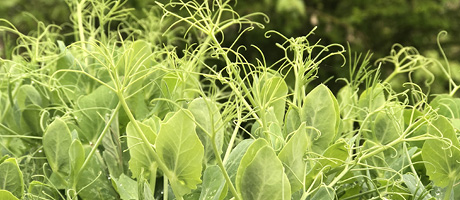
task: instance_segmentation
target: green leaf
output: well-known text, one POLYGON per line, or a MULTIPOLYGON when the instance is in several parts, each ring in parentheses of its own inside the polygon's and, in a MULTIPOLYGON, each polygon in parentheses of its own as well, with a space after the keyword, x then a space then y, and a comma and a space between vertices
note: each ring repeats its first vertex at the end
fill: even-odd
POLYGON ((306 132, 305 123, 303 123, 296 132, 294 132, 292 136, 284 147, 279 154, 278 157, 284 165, 285 171, 291 185, 291 192, 295 192, 302 188, 304 180, 305 174, 305 168, 306 164, 304 160, 304 156, 308 148, 309 144, 309 138, 306 132))
POLYGON ((449 184, 458 180, 460 176, 460 165, 457 163, 460 159, 460 145, 454 129, 446 117, 440 116, 435 120, 433 120, 432 125, 428 127, 428 132, 432 135, 443 138, 437 139, 432 139, 425 141, 422 150, 422 157, 425 162, 426 172, 432 181, 433 180, 436 185, 440 187, 447 187, 449 184))
MULTIPOLYGON (((111 181, 107 179, 109 177, 106 171, 106 167, 101 156, 99 152, 95 152, 84 169, 81 171, 77 186, 78 195, 83 199, 102 199, 107 200, 116 199, 118 195, 112 186, 111 181)), ((84 145, 84 149, 87 157, 92 147, 88 145, 84 145)))
POLYGON ((327 147, 332 143, 338 131, 340 120, 339 111, 339 107, 337 101, 331 91, 324 85, 319 85, 314 89, 305 97, 303 105, 301 109, 300 116, 302 122, 305 122, 307 127, 310 126, 318 130, 308 129, 307 134, 311 137, 310 141, 312 142, 311 150, 316 153, 322 154, 327 147))
MULTIPOLYGON (((155 122, 150 122, 147 119, 148 124, 144 123, 137 122, 141 129, 142 133, 137 132, 134 126, 131 122, 127 124, 126 132, 128 139, 128 145, 130 156, 129 164, 129 168, 133 174, 133 178, 138 178, 141 172, 144 172, 144 176, 150 177, 151 175, 156 176, 150 173, 152 170, 156 171, 156 167, 155 161, 149 150, 150 146, 154 144, 157 137, 157 132, 158 128, 155 122), (145 144, 142 139, 141 139, 143 134, 149 142, 149 144, 145 144)), ((160 122, 158 118, 154 117, 151 120, 160 122)))
POLYGON ((61 118, 56 118, 48 127, 43 137, 43 146, 46 157, 51 168, 54 172, 59 174, 60 176, 65 177, 69 175, 71 170, 69 153, 69 149, 71 145, 72 141, 71 134, 65 122, 61 118))
POLYGON ((168 176, 176 198, 188 193, 193 189, 197 189, 196 185, 200 183, 201 179, 202 164, 204 152, 204 148, 200 141, 200 140, 196 133, 196 126, 192 114, 187 110, 179 110, 170 118, 166 121, 162 123, 155 145, 159 156, 169 170, 169 173, 165 172, 168 176))
POLYGON ((442 94, 444 95, 439 95, 430 102, 430 107, 431 105, 433 109, 436 109, 438 114, 442 115, 449 118, 460 118, 460 98, 454 98, 447 94, 442 94))
POLYGON ((16 96, 16 101, 17 99, 19 109, 22 110, 27 109, 29 105, 36 105, 41 107, 42 105, 42 99, 40 93, 31 85, 21 85, 23 86, 19 87, 18 92, 16 96))
POLYGON ((124 174, 121 174, 119 178, 114 178, 112 179, 116 190, 120 196, 121 199, 125 200, 138 199, 138 186, 136 181, 130 178, 124 174))
POLYGON ((357 117, 359 111, 355 108, 358 103, 358 96, 355 90, 354 92, 350 86, 351 85, 347 85, 342 88, 339 91, 337 96, 337 100, 339 105, 341 116, 342 116, 343 132, 347 133, 348 132, 353 131, 353 124, 357 117))
POLYGON ((51 187, 50 186, 45 184, 38 181, 33 181, 29 184, 28 193, 29 193, 36 197, 40 197, 44 199, 49 199, 50 197, 56 199, 60 199, 60 197, 56 190, 51 187))
POLYGON ((307 186, 311 185, 318 175, 319 174, 326 174, 330 171, 336 169, 344 163, 344 162, 349 156, 348 150, 349 146, 344 140, 341 140, 327 148, 321 157, 316 160, 318 161, 314 163, 311 169, 308 173, 306 177, 305 185, 307 186))
MULTIPOLYGON (((281 126, 284 121, 286 98, 288 90, 287 84, 285 82, 283 78, 273 75, 269 74, 265 74, 264 76, 259 79, 254 79, 254 86, 255 90, 253 90, 255 94, 254 95, 255 101, 259 104, 256 106, 259 106, 261 111, 265 111, 272 107, 273 107, 274 113, 276 117, 276 120, 281 126)), ((263 115, 262 112, 258 114, 263 115)))
POLYGON ((360 109, 359 116, 358 120, 364 120, 368 114, 369 113, 371 113, 379 108, 385 104, 386 100, 384 90, 382 85, 380 84, 375 85, 375 86, 368 88, 361 94, 359 98, 358 105, 360 109))
POLYGON ((96 139, 102 131, 105 125, 105 118, 116 106, 118 102, 118 99, 115 93, 105 86, 99 86, 98 88, 88 95, 79 98, 76 105, 78 110, 75 111, 74 114, 79 127, 81 131, 79 131, 82 142, 91 142, 95 143, 96 139))
POLYGON ((433 197, 428 193, 430 192, 426 190, 422 182, 417 177, 412 174, 404 174, 403 176, 403 180, 405 184, 409 190, 412 195, 414 199, 427 200, 428 200, 433 197))
POLYGON ((238 144, 232 151, 228 157, 228 158, 224 164, 227 172, 233 184, 235 184, 235 180, 237 173, 238 168, 242 159, 246 152, 249 147, 254 141, 253 139, 246 139, 238 143, 238 144))
POLYGON ((300 115, 298 109, 291 106, 290 105, 288 110, 287 110, 285 123, 284 124, 285 134, 284 132, 285 137, 291 133, 297 130, 298 128, 301 124, 300 115))
POLYGON ((284 172, 282 163, 277 157, 274 151, 264 139, 258 139, 249 147, 246 153, 243 157, 239 166, 236 179, 236 186, 243 199, 290 199, 291 192, 289 180, 284 172))
POLYGON ((124 169, 123 156, 122 154, 123 150, 121 145, 119 129, 119 122, 117 116, 110 126, 110 131, 103 137, 102 144, 104 148, 103 155, 104 160, 107 165, 109 172, 112 177, 117 178, 123 173, 124 169))
POLYGON ((188 108, 193 115, 196 121, 197 125, 196 132, 202 143, 204 147, 205 151, 204 157, 205 159, 205 163, 209 163, 209 162, 214 160, 215 156, 212 145, 212 136, 213 134, 215 139, 214 141, 216 145, 219 155, 222 153, 222 149, 224 136, 224 128, 223 124, 222 117, 217 106, 215 102, 214 102, 209 99, 197 98, 190 103, 188 108))
POLYGON ((333 188, 326 186, 321 186, 318 190, 313 196, 311 199, 312 200, 332 200, 336 199, 335 196, 335 192, 333 188))
POLYGON ((18 105, 19 110, 20 108, 22 118, 25 124, 30 128, 34 135, 41 135, 40 120, 40 113, 44 104, 41 96, 39 92, 31 85, 22 85, 18 90, 16 98, 18 105))
POLYGON ((372 131, 369 133, 365 132, 366 138, 374 141, 384 145, 389 143, 397 139, 403 131, 402 129, 404 125, 404 118, 403 114, 404 108, 403 106, 395 103, 385 105, 384 109, 374 112, 368 119, 368 124, 363 127, 371 126, 368 128, 372 131))
POLYGON ((69 158, 71 169, 71 173, 72 179, 75 179, 79 177, 75 177, 73 176, 78 175, 85 160, 85 152, 83 146, 79 140, 77 139, 75 139, 71 144, 69 150, 69 158))
MULTIPOLYGON (((18 198, 22 198, 24 194, 24 188, 23 175, 19 167, 15 158, 9 158, 4 161, 4 162, 0 164, 0 189, 9 191, 13 195, 17 197, 18 198)), ((6 197, 10 198, 4 191, 3 194, 6 197)))
POLYGON ((150 72, 148 71, 152 69, 151 54, 152 56, 151 45, 147 42, 142 40, 138 40, 133 42, 131 46, 129 51, 123 55, 118 63, 117 69, 120 70, 120 74, 123 74, 130 77, 130 81, 129 86, 126 91, 126 96, 131 96, 126 100, 136 119, 144 119, 148 115, 149 111, 147 104, 148 103, 145 94, 143 90, 144 83, 148 75, 150 72))
POLYGON ((225 179, 219 167, 215 165, 206 168, 206 170, 204 171, 202 187, 201 191, 200 200, 218 200, 223 198, 227 194, 227 190, 225 182, 225 179))
POLYGON ((0 199, 5 200, 20 200, 16 197, 10 192, 9 191, 0 189, 0 199))

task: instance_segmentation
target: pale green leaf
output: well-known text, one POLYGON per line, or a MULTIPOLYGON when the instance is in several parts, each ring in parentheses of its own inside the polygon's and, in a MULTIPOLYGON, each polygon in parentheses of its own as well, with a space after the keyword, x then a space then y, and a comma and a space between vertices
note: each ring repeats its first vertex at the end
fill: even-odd
POLYGON ((274 151, 264 139, 258 139, 251 145, 241 161, 240 167, 239 167, 236 179, 237 189, 240 193, 243 199, 253 199, 258 200, 271 199, 275 200, 280 199, 290 199, 291 191, 289 180, 284 172, 282 163, 277 157, 274 151))
MULTIPOLYGON (((127 135, 128 139, 128 146, 130 155, 129 166, 134 178, 137 178, 143 170, 145 176, 156 175, 150 173, 155 161, 149 149, 155 142, 157 135, 156 130, 159 128, 152 126, 156 123, 150 123, 148 119, 147 122, 148 124, 137 122, 141 129, 143 133, 138 133, 135 128, 132 122, 128 123, 126 130, 127 135), (145 144, 142 139, 142 135, 146 137, 150 144, 145 144)), ((151 120, 155 120, 159 121, 158 117, 151 120)))
MULTIPOLYGON (((102 199, 106 200, 117 199, 118 195, 112 186, 111 181, 107 178, 109 177, 106 171, 106 167, 103 162, 103 160, 99 152, 95 152, 84 169, 82 169, 77 185, 78 195, 83 199, 102 199)), ((84 149, 87 157, 92 147, 88 145, 84 145, 84 149)))
POLYGON ((162 123, 155 145, 159 156, 169 170, 169 173, 165 172, 165 174, 171 174, 172 177, 168 177, 176 197, 189 193, 192 189, 196 189, 197 184, 201 183, 201 178, 202 164, 204 152, 204 148, 199 139, 196 133, 195 119, 193 119, 193 115, 187 110, 179 110, 166 121, 162 123))
POLYGON ((71 170, 69 153, 69 149, 71 145, 72 141, 71 134, 65 122, 61 118, 56 118, 48 127, 43 137, 43 146, 46 157, 50 166, 53 171, 61 176, 65 177, 69 175, 71 170))
POLYGON ((40 197, 45 199, 49 199, 50 197, 56 199, 60 199, 60 197, 57 190, 48 185, 45 184, 38 181, 33 181, 29 184, 28 193, 29 193, 37 197, 40 197))
POLYGON ((434 139, 426 140, 422 149, 422 157, 425 162, 426 172, 432 181, 433 180, 436 185, 440 187, 446 187, 450 182, 454 182, 458 180, 460 176, 460 166, 457 161, 460 161, 460 146, 454 130, 448 119, 442 116, 439 116, 428 129, 429 133, 435 136, 442 137, 442 139, 434 139))
POLYGON ((241 160, 245 154, 250 145, 255 141, 251 139, 246 139, 242 141, 233 149, 228 158, 224 164, 227 172, 233 184, 235 184, 235 180, 237 173, 238 168, 240 164, 241 160))
POLYGON ((97 138, 102 131, 105 125, 105 118, 107 114, 111 113, 118 103, 118 99, 115 93, 105 86, 100 86, 91 93, 80 98, 78 100, 76 105, 78 109, 74 113, 80 131, 79 131, 82 142, 95 142, 97 138))
POLYGON ((304 160, 304 156, 308 148, 309 144, 309 138, 306 133, 305 124, 303 123, 296 132, 294 132, 292 136, 284 147, 278 155, 278 157, 284 165, 285 171, 291 185, 291 191, 294 192, 302 188, 304 180, 305 174, 305 168, 306 164, 304 160))
POLYGON ((222 150, 224 135, 224 128, 222 118, 216 103, 208 99, 201 98, 197 98, 190 103, 188 108, 193 115, 196 121, 197 125, 196 132, 202 143, 205 149, 205 153, 204 157, 205 159, 205 163, 208 163, 216 158, 212 146, 212 136, 213 134, 215 139, 214 141, 216 145, 219 154, 221 154, 222 150))
POLYGON ((433 198, 432 197, 429 192, 430 191, 427 191, 423 184, 419 179, 419 178, 415 176, 412 174, 404 174, 403 176, 403 180, 405 184, 414 198, 414 199, 427 200, 431 198, 433 198))
POLYGON ((361 94, 359 98, 358 105, 360 109, 359 116, 359 120, 364 120, 367 115, 372 112, 376 110, 385 104, 386 100, 384 90, 382 85, 381 84, 377 84, 377 85, 368 88, 361 94))
POLYGON ((313 196, 311 199, 312 200, 332 200, 336 199, 335 196, 335 192, 333 188, 326 186, 321 186, 318 190, 313 196))
MULTIPOLYGON (((6 190, 18 198, 22 198, 24 193, 24 188, 23 175, 19 167, 15 158, 9 158, 4 161, 4 162, 0 164, 0 190, 6 190)), ((8 197, 8 195, 4 193, 5 197, 8 197)))
POLYGON ((203 175, 203 181, 201 191, 200 200, 216 200, 223 199, 220 197, 224 197, 227 193, 227 189, 225 183, 225 179, 220 168, 218 166, 214 165, 206 168, 203 175))
MULTIPOLYGON (((80 141, 76 139, 71 143, 69 150, 69 156, 71 168, 71 175, 74 176, 78 174, 85 160, 85 154, 84 149, 80 141)), ((74 179, 79 177, 72 177, 74 179)))
POLYGON ((5 200, 20 200, 16 197, 10 192, 9 191, 0 189, 0 199, 5 200))
POLYGON ((138 186, 136 181, 130 178, 124 174, 121 174, 119 178, 115 178, 111 179, 114 181, 115 188, 120 196, 121 199, 126 200, 138 199, 138 186))
POLYGON ((321 154, 333 141, 338 131, 340 119, 339 107, 337 101, 331 91, 324 85, 319 85, 314 89, 305 97, 303 105, 301 109, 300 115, 300 119, 305 122, 307 127, 312 127, 316 129, 308 129, 307 133, 311 139, 312 145, 311 150, 316 153, 321 154))

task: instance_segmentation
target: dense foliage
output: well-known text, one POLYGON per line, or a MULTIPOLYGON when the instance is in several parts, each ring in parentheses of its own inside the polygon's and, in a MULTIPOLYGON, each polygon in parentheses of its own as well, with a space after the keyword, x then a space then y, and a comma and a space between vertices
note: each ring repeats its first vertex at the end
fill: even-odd
MULTIPOLYGON (((439 60, 423 56, 414 48, 396 44, 389 55, 379 59, 379 63, 390 63, 394 70, 387 76, 370 63, 371 55, 357 54, 339 44, 326 44, 311 38, 315 28, 306 36, 287 37, 275 30, 268 31, 258 37, 282 42, 275 44, 282 58, 271 64, 264 55, 268 50, 254 45, 242 47, 238 41, 254 29, 263 28, 267 16, 261 13, 237 14, 231 1, 176 1, 160 3, 145 11, 145 17, 133 16, 122 1, 112 0, 68 0, 73 42, 65 43, 66 32, 61 26, 39 23, 36 31, 24 35, 9 21, 0 18, 0 32, 17 35, 18 39, 8 50, 10 56, 0 59, 0 199, 286 199, 460 199, 460 144, 459 140, 460 118, 460 99, 454 97, 460 87, 453 75, 453 68, 446 59, 439 60), (331 59, 342 60, 342 65, 331 66, 340 70, 347 77, 321 84, 316 84, 324 63, 331 59), (433 73, 427 69, 438 69, 440 78, 447 81, 446 93, 432 95, 430 91, 433 73), (394 91, 390 83, 400 74, 409 75, 401 91, 394 91), (412 81, 413 74, 425 78, 428 91, 412 81), (244 57, 248 48, 259 53, 254 62, 244 57), (339 83, 344 86, 336 93, 331 92, 330 87, 339 83), (226 37, 227 32, 236 32, 237 37, 226 37)), ((441 32, 437 37, 438 45, 445 32, 441 32)))

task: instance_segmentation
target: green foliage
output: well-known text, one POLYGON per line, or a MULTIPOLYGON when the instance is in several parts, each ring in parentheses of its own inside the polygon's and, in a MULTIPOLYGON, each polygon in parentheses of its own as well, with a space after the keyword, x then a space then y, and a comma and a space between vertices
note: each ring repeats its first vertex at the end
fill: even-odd
MULTIPOLYGON (((282 40, 277 46, 284 57, 272 64, 266 61, 268 49, 251 46, 260 53, 255 61, 248 59, 244 50, 250 46, 237 46, 250 30, 265 26, 256 20, 267 15, 259 13, 237 14, 230 1, 175 1, 154 4, 143 18, 125 8, 127 1, 68 0, 72 31, 59 33, 60 26, 39 24, 38 33, 22 34, 9 21, 1 20, 0 32, 17 35, 16 45, 8 50, 12 55, 0 60, 0 199, 237 199, 454 199, 459 196, 460 160, 459 130, 460 126, 459 99, 455 96, 459 88, 449 63, 426 58, 414 48, 395 45, 390 55, 380 60, 394 65, 394 72, 388 75, 369 65, 370 54, 345 57, 345 48, 339 44, 322 45, 311 38, 314 28, 308 35, 290 38, 274 30, 267 32, 265 36, 282 40), (425 70, 433 66, 440 67, 442 77, 449 81, 448 93, 437 94, 434 98, 419 85, 409 79, 403 92, 393 88, 395 77, 402 74, 423 73, 428 77, 435 74, 425 70), (328 60, 337 58, 349 62, 348 78, 341 78, 341 89, 334 93, 334 81, 318 84, 317 79, 328 60), (66 33, 75 38, 74 42, 62 41, 66 33), (225 37, 239 28, 238 37, 225 37)), ((278 12, 299 12, 304 15, 301 1, 278 2, 278 12)))

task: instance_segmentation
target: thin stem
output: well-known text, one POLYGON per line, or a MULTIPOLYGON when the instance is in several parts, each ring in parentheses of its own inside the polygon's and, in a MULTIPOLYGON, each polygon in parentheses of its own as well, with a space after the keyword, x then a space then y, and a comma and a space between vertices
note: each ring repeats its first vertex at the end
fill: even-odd
POLYGON ((87 0, 83 0, 77 4, 77 18, 78 28, 80 40, 84 55, 83 56, 85 60, 85 65, 88 66, 88 61, 86 57, 86 44, 84 32, 83 21, 83 6, 85 5, 86 1, 87 0))
POLYGON ((107 132, 109 132, 110 127, 113 121, 117 115, 120 108, 120 103, 118 103, 116 107, 113 111, 109 119, 101 133, 96 142, 93 146, 90 152, 86 158, 80 169, 76 174, 73 184, 74 188, 75 187, 78 181, 80 172, 83 171, 86 166, 89 162, 92 157, 96 151, 99 145, 101 144, 104 137, 107 132))
POLYGON ((134 127, 138 133, 139 133, 142 140, 145 144, 150 144, 148 149, 150 152, 155 161, 157 162, 158 166, 167 177, 173 177, 172 173, 162 161, 156 151, 154 150, 153 145, 151 145, 149 141, 143 133, 143 132, 133 115, 129 108, 123 95, 121 89, 117 94, 118 97, 121 104, 131 123, 133 123, 134 127))
POLYGON ((211 139, 212 139, 212 145, 215 156, 217 159, 217 163, 223 174, 226 180, 227 184, 230 188, 230 190, 234 196, 236 200, 242 199, 241 198, 235 188, 231 181, 231 180, 224 166, 221 158, 218 152, 217 146, 215 140, 215 135, 214 133, 211 139))
POLYGON ((168 193, 169 195, 168 186, 168 179, 165 175, 163 178, 164 179, 163 182, 163 198, 164 200, 168 200, 168 193))

